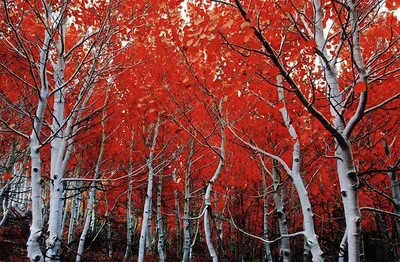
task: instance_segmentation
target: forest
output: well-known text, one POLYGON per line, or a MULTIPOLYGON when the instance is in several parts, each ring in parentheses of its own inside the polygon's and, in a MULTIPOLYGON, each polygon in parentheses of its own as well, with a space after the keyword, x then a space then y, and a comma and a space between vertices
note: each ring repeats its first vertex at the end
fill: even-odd
POLYGON ((120 0, 0 0, 0 261, 163 261, 313 262, 332 261, 345 262, 400 261, 400 29, 400 2, 396 0, 162 0, 127 1, 120 0))

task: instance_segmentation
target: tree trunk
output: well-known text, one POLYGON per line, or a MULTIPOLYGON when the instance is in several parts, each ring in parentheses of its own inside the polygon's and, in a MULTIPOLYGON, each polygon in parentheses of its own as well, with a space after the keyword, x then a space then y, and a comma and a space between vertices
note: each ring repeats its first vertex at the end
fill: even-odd
POLYGON ((212 239, 210 222, 211 208, 211 194, 213 186, 221 173, 225 160, 225 127, 222 119, 221 118, 221 112, 222 108, 221 107, 217 110, 219 111, 219 117, 218 121, 220 122, 221 130, 221 144, 219 150, 219 155, 220 159, 216 170, 213 176, 209 181, 207 187, 204 199, 205 199, 204 225, 205 236, 206 238, 206 243, 211 257, 213 262, 217 262, 218 260, 217 254, 212 243, 212 239))
POLYGON ((62 241, 63 237, 63 234, 66 221, 68 212, 69 213, 71 213, 69 209, 70 201, 71 199, 68 197, 67 199, 67 195, 65 191, 64 190, 63 197, 63 213, 61 227, 60 231, 61 231, 60 237, 60 241, 62 241))
POLYGON ((94 197, 96 193, 95 181, 92 181, 91 184, 90 189, 89 198, 85 220, 85 222, 80 238, 77 252, 76 261, 76 262, 80 262, 82 260, 82 256, 83 254, 85 241, 90 227, 90 224, 92 213, 94 202, 94 197))
MULTIPOLYGON (((274 162, 274 166, 272 172, 272 177, 274 189, 274 201, 275 203, 278 220, 280 235, 287 235, 288 231, 286 217, 284 210, 283 199, 282 201, 280 190, 280 181, 278 173, 277 168, 275 165, 276 163, 274 162)), ((287 237, 283 237, 280 242, 280 256, 282 261, 285 262, 290 262, 291 255, 289 238, 287 237)))
MULTIPOLYGON (((41 165, 40 150, 41 146, 39 140, 41 132, 45 109, 47 104, 48 95, 49 95, 46 68, 51 38, 49 31, 45 30, 43 44, 40 54, 39 72, 41 89, 37 109, 35 114, 32 132, 30 138, 31 173, 31 187, 32 209, 32 223, 30 229, 30 233, 27 244, 28 258, 32 261, 43 261, 43 255, 40 249, 39 239, 42 235, 43 226, 42 213, 41 190, 41 165)), ((49 16, 51 13, 49 7, 45 4, 46 16, 44 19, 51 21, 49 16)))
POLYGON ((291 122, 290 117, 288 113, 286 108, 285 99, 282 81, 282 76, 277 76, 278 91, 278 95, 284 106, 279 110, 290 135, 294 141, 296 141, 293 147, 292 157, 292 161, 291 176, 298 195, 299 197, 302 210, 303 218, 303 225, 305 240, 304 259, 308 260, 307 256, 311 251, 312 257, 313 262, 321 262, 325 260, 322 257, 322 251, 319 245, 315 231, 313 219, 313 215, 311 205, 308 197, 308 193, 303 182, 302 178, 300 174, 300 158, 301 154, 300 147, 300 142, 296 131, 291 122))
MULTIPOLYGON (((84 249, 85 240, 91 223, 92 214, 95 203, 96 186, 96 182, 97 181, 93 180, 90 185, 89 202, 88 200, 87 210, 84 227, 82 231, 81 236, 79 242, 77 254, 76 258, 76 262, 81 261, 84 249)), ((106 138, 107 140, 105 129, 105 123, 107 116, 106 112, 104 110, 103 112, 101 124, 102 126, 102 136, 100 150, 98 158, 96 163, 95 170, 94 179, 96 179, 100 176, 101 170, 100 171, 103 160, 103 157, 105 148, 106 138)), ((107 104, 107 97, 105 100, 107 104)))
POLYGON ((184 219, 183 232, 184 236, 183 243, 183 255, 182 262, 187 262, 189 259, 191 239, 190 234, 190 218, 189 220, 190 212, 190 182, 191 170, 192 160, 194 152, 194 145, 193 141, 190 141, 190 145, 188 157, 186 164, 185 178, 184 185, 184 212, 183 210, 184 215, 184 219))
POLYGON ((360 261, 361 248, 361 216, 358 204, 358 178, 353 163, 352 153, 350 147, 343 149, 338 147, 336 151, 337 163, 340 185, 346 220, 348 249, 348 256, 349 262, 355 262, 360 261))
MULTIPOLYGON (((263 237, 265 240, 269 240, 268 235, 268 206, 267 187, 266 178, 264 172, 262 172, 263 193, 263 237)), ((264 248, 263 261, 272 262, 272 255, 270 245, 269 243, 264 243, 264 248)))
MULTIPOLYGON (((70 220, 68 234, 68 241, 67 239, 68 246, 73 240, 74 242, 75 232, 75 227, 78 221, 79 215, 79 210, 81 194, 80 194, 78 189, 73 190, 73 194, 71 208, 70 220)), ((82 185, 81 184, 78 180, 77 182, 76 180, 75 187, 78 188, 82 185)), ((80 171, 76 172, 79 173, 79 172, 80 171)))
MULTIPOLYGON (((157 245, 159 257, 159 261, 164 262, 166 258, 166 256, 164 244, 165 239, 163 223, 163 218, 161 212, 162 194, 161 196, 162 191, 163 181, 163 175, 161 170, 159 177, 159 179, 157 187, 157 193, 156 224, 156 229, 158 237, 158 245, 157 245)), ((179 206, 179 201, 178 204, 179 206)))
MULTIPOLYGON (((349 262, 356 262, 360 261, 361 227, 361 216, 358 204, 358 180, 353 160, 353 155, 351 151, 351 146, 349 142, 349 136, 356 125, 361 119, 366 106, 367 96, 367 92, 362 92, 359 97, 359 102, 356 113, 352 116, 347 126, 342 116, 344 109, 344 102, 339 88, 337 72, 334 69, 336 65, 336 57, 332 58, 328 56, 326 47, 326 38, 323 31, 323 14, 320 0, 313 0, 314 9, 315 37, 317 47, 321 52, 319 59, 322 66, 329 89, 327 93, 330 104, 330 110, 336 132, 335 137, 337 145, 336 147, 337 167, 343 204, 344 208, 347 229, 348 255, 349 262)), ((359 74, 360 81, 363 81, 366 85, 366 73, 360 50, 360 43, 358 21, 355 5, 352 0, 347 0, 347 7, 351 29, 352 43, 351 48, 351 52, 355 66, 359 74)))
POLYGON ((345 231, 342 239, 340 245, 339 255, 338 258, 338 262, 345 262, 345 254, 347 243, 347 236, 348 236, 347 232, 347 228, 346 227, 346 231, 345 231))
POLYGON ((33 132, 31 138, 31 180, 32 214, 32 224, 30 228, 30 234, 27 245, 28 249, 28 256, 31 262, 36 261, 43 261, 43 257, 42 253, 40 249, 39 240, 42 234, 43 225, 42 214, 41 187, 40 181, 42 176, 40 175, 41 169, 41 162, 39 148, 39 142, 36 136, 36 132, 33 132))
MULTIPOLYGON (((132 255, 132 250, 133 228, 133 223, 132 204, 133 206, 132 199, 132 180, 133 164, 131 163, 130 162, 129 167, 128 174, 129 180, 127 196, 127 206, 126 210, 127 220, 127 243, 124 258, 123 262, 124 261, 129 261, 132 255)), ((133 135, 132 137, 130 147, 130 156, 132 156, 133 150, 133 135)))
POLYGON ((155 146, 156 146, 160 123, 160 116, 155 125, 153 139, 148 159, 147 158, 148 177, 147 188, 145 202, 143 212, 142 226, 140 238, 139 243, 138 258, 138 262, 143 262, 144 260, 145 252, 146 238, 148 238, 148 233, 150 221, 150 217, 152 197, 153 178, 154 176, 153 161, 155 146))
POLYGON ((148 216, 148 220, 147 224, 148 228, 146 232, 146 238, 145 247, 147 251, 151 251, 152 250, 153 238, 153 225, 152 221, 153 209, 152 210, 153 203, 151 200, 149 203, 148 216))
POLYGON ((92 214, 90 226, 90 232, 91 236, 95 236, 97 232, 97 211, 98 213, 97 204, 98 200, 96 198, 96 193, 94 196, 94 200, 92 214))
POLYGON ((106 192, 104 192, 105 210, 105 220, 106 218, 105 225, 106 237, 107 247, 107 251, 108 257, 112 258, 113 252, 112 238, 111 236, 112 234, 111 229, 111 225, 109 217, 110 216, 109 211, 107 197, 106 192))
POLYGON ((176 253, 177 257, 180 257, 182 252, 181 247, 182 235, 180 213, 180 208, 178 194, 178 190, 174 190, 175 204, 175 214, 177 230, 176 235, 177 238, 176 243, 176 253))

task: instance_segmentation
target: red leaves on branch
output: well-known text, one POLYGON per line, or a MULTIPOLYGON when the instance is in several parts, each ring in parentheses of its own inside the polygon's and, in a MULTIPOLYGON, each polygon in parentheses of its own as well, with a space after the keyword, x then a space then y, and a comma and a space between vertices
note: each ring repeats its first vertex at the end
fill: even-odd
POLYGON ((367 86, 365 82, 361 81, 359 81, 359 83, 358 81, 354 87, 354 92, 359 93, 365 92, 367 88, 367 86))

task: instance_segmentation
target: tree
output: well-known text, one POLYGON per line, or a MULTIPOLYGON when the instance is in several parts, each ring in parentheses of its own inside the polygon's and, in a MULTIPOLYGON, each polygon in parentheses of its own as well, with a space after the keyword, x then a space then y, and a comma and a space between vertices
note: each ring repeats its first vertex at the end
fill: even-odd
MULTIPOLYGON (((71 6, 69 2, 57 4, 44 2, 34 4, 18 2, 11 5, 5 0, 2 7, 4 16, 2 22, 7 28, 4 32, 3 43, 28 65, 24 70, 18 71, 4 63, 2 67, 15 84, 8 88, 15 88, 20 84, 31 90, 29 98, 36 109, 35 113, 31 114, 32 110, 17 106, 17 110, 24 112, 26 118, 34 119, 30 136, 25 134, 29 127, 24 130, 17 130, 7 121, 2 119, 3 124, 12 132, 30 141, 31 169, 32 211, 33 220, 31 228, 31 235, 28 241, 28 256, 31 261, 42 261, 44 258, 40 249, 39 240, 43 234, 43 220, 41 212, 41 157, 40 152, 47 144, 51 144, 50 189, 50 214, 46 244, 46 260, 59 260, 60 250, 63 187, 62 182, 72 150, 74 138, 80 130, 80 126, 94 117, 97 110, 86 112, 86 108, 91 105, 97 107, 92 97, 98 96, 94 90, 102 85, 112 78, 114 65, 111 61, 124 49, 121 42, 113 43, 122 31, 114 26, 117 16, 113 13, 119 4, 112 2, 79 10, 80 6, 71 6), (93 23, 80 25, 73 22, 88 18, 96 9, 100 11, 93 23), (35 35, 40 31, 45 35, 39 41, 35 35), (52 110, 46 110, 52 101, 54 105, 52 110), (28 20, 34 21, 33 26, 28 25, 28 20), (24 9, 32 9, 25 14, 24 9), (41 46, 38 52, 35 46, 41 46), (42 130, 44 124, 48 130, 42 130)), ((6 96, 6 102, 15 107, 15 103, 10 97, 6 96)), ((17 100, 25 97, 17 95, 17 100)))
MULTIPOLYGON (((215 28, 212 32, 220 33, 228 48, 235 50, 243 56, 242 63, 236 63, 243 68, 232 70, 238 72, 244 71, 248 74, 271 84, 271 78, 280 73, 284 81, 283 86, 293 93, 301 105, 335 138, 336 146, 337 170, 341 187, 342 198, 346 216, 348 249, 350 261, 360 261, 361 216, 358 199, 358 180, 353 158, 350 136, 364 115, 398 98, 400 94, 395 92, 381 100, 377 107, 366 108, 368 92, 374 92, 369 86, 382 77, 395 74, 397 70, 391 66, 399 60, 396 54, 389 60, 384 60, 381 47, 367 49, 373 45, 367 44, 376 40, 375 36, 369 35, 364 37, 365 45, 360 45, 361 30, 374 31, 373 24, 379 24, 388 16, 394 16, 390 13, 380 14, 381 3, 366 4, 347 1, 322 5, 320 1, 281 3, 254 3, 245 7, 240 1, 226 2, 216 1, 215 6, 205 11, 194 5, 192 9, 202 13, 215 28), (317 101, 317 93, 325 91, 328 103, 317 101), (310 65, 315 59, 319 60, 321 66, 314 73, 310 65), (323 24, 329 19, 333 23, 325 37, 323 24), (340 73, 335 69, 339 63, 348 65, 347 70, 342 67, 340 73), (268 59, 265 63, 261 62, 257 63, 252 56, 268 59), (266 11, 274 5, 281 11, 271 13, 266 11), (305 83, 301 80, 304 75, 310 80, 305 83), (326 116, 326 109, 330 109, 330 117, 326 116), (370 57, 363 59, 362 52, 370 57), (338 78, 345 75, 343 83, 338 78), (358 106, 353 105, 356 101, 358 95, 358 106), (276 27, 278 33, 272 33, 276 27), (344 87, 338 87, 341 83, 344 87)), ((398 42, 397 36, 389 36, 386 42, 385 52, 393 53, 398 42)), ((389 20, 391 29, 395 31, 398 25, 397 19, 389 20)))
POLYGON ((4 1, 0 4, 0 109, 0 247, 0 260, 10 261, 21 260, 28 239, 27 255, 31 261, 90 260, 181 260, 300 261, 358 261, 377 258, 394 261, 398 258, 399 224, 398 181, 399 65, 399 20, 393 11, 400 7, 395 1, 283 1, 139 1, 128 3, 118 1, 92 2, 4 1))

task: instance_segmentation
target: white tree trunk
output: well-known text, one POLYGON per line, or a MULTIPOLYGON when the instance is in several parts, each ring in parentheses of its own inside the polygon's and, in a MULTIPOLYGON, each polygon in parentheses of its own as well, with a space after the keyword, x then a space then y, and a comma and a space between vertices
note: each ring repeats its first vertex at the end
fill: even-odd
MULTIPOLYGON (((80 201, 81 195, 78 190, 74 190, 73 193, 71 208, 70 221, 69 226, 67 243, 70 244, 73 240, 74 242, 75 232, 75 227, 78 221, 79 211, 80 201)), ((78 180, 77 182, 76 180, 75 187, 78 188, 82 185, 81 184, 78 180)), ((79 172, 80 171, 76 172, 79 173, 79 172)))
MULTIPOLYGON (((315 39, 318 48, 321 52, 319 59, 322 66, 329 89, 327 93, 330 101, 331 109, 331 114, 334 118, 334 126, 337 132, 342 136, 340 142, 336 136, 337 146, 336 152, 337 162, 337 168, 345 215, 347 229, 348 253, 349 262, 356 262, 360 261, 361 249, 360 250, 361 240, 361 216, 358 204, 358 179, 355 170, 349 137, 352 131, 361 118, 365 109, 367 98, 367 89, 360 94, 359 102, 356 113, 352 117, 346 125, 342 116, 343 111, 345 110, 342 97, 338 85, 337 73, 335 69, 337 57, 332 58, 328 56, 326 46, 326 39, 324 35, 322 22, 323 16, 321 4, 320 0, 313 0, 314 9, 315 39)), ((366 82, 365 66, 361 56, 358 25, 358 18, 356 14, 355 6, 352 0, 347 0, 347 6, 349 13, 349 21, 351 26, 352 42, 351 49, 355 66, 359 74, 360 81, 366 82)))
POLYGON ((157 245, 159 257, 159 261, 164 262, 166 258, 166 256, 164 244, 165 238, 163 224, 163 218, 161 212, 161 207, 162 197, 161 195, 162 191, 163 175, 161 170, 159 177, 159 179, 157 189, 157 205, 156 210, 157 208, 156 215, 156 229, 158 237, 158 245, 157 245))
POLYGON ((113 252, 112 234, 111 229, 111 225, 109 217, 110 215, 108 207, 107 195, 105 191, 104 195, 105 207, 105 220, 106 218, 105 225, 106 236, 107 248, 107 253, 110 258, 112 258, 113 252))
MULTIPOLYGON (((81 261, 84 249, 85 240, 91 223, 92 213, 94 206, 96 190, 96 181, 93 180, 91 183, 88 203, 87 210, 84 227, 80 238, 77 252, 76 261, 77 262, 81 261)), ((96 179, 100 176, 101 170, 100 171, 103 160, 103 157, 105 148, 106 138, 107 140, 105 129, 105 122, 107 118, 106 112, 104 109, 101 122, 102 128, 102 134, 101 145, 100 150, 95 169, 94 179, 96 179)), ((105 98, 105 104, 107 103, 108 97, 105 98)))
POLYGON ((302 179, 300 175, 300 143, 296 131, 291 123, 290 117, 287 111, 285 101, 284 91, 282 87, 282 77, 278 75, 277 79, 278 87, 278 94, 279 100, 283 102, 283 106, 280 110, 282 117, 292 139, 296 141, 293 147, 292 158, 292 163, 291 176, 293 180, 293 183, 299 196, 303 217, 303 223, 304 235, 306 239, 306 244, 304 252, 305 260, 310 250, 312 256, 312 261, 317 262, 321 262, 325 260, 322 257, 322 251, 319 245, 313 222, 313 215, 311 205, 308 197, 308 193, 306 189, 302 179))
MULTIPOLYGON (((273 195, 277 214, 280 234, 281 236, 286 235, 288 235, 288 232, 286 216, 284 210, 284 206, 280 190, 280 181, 278 173, 277 168, 275 165, 276 163, 274 162, 274 166, 272 172, 272 176, 274 191, 273 195)), ((290 249, 290 245, 289 238, 287 237, 283 237, 280 242, 280 256, 283 262, 290 262, 291 255, 290 249)))
POLYGON ((10 180, 1 188, 0 193, 0 211, 2 212, 3 216, 0 221, 0 227, 2 227, 8 219, 11 206, 13 201, 10 198, 10 191, 9 187, 11 187, 13 182, 15 178, 14 178, 10 180))
POLYGON ((338 147, 336 151, 337 162, 341 193, 342 195, 342 200, 344 204, 345 218, 346 218, 348 251, 349 262, 355 262, 360 261, 361 248, 361 216, 358 204, 358 195, 357 191, 358 187, 358 178, 353 163, 352 153, 350 147, 343 149, 338 147))
POLYGON ((175 206, 175 215, 177 232, 176 233, 176 253, 177 257, 180 257, 181 253, 181 249, 182 233, 181 227, 180 210, 179 200, 178 193, 179 195, 178 190, 174 190, 175 206))
POLYGON ((60 241, 64 240, 63 239, 63 234, 67 217, 68 213, 70 213, 70 209, 69 208, 71 200, 69 197, 67 199, 67 195, 65 191, 64 190, 63 197, 63 212, 61 226, 60 232, 61 230, 60 241))
POLYGON ((190 231, 190 218, 189 220, 190 212, 190 179, 191 173, 192 159, 194 152, 194 145, 193 141, 191 141, 190 146, 188 157, 186 164, 186 168, 184 186, 184 209, 183 211, 184 215, 183 236, 184 234, 183 247, 183 257, 182 262, 186 262, 189 260, 190 248, 191 244, 190 231))
POLYGON ((125 252, 124 257, 124 261, 129 261, 132 255, 132 247, 133 227, 133 220, 131 195, 132 193, 132 180, 130 175, 129 179, 129 183, 127 197, 127 206, 126 210, 127 214, 127 243, 125 252))
POLYGON ((92 212, 94 201, 94 196, 96 192, 95 181, 92 181, 90 189, 89 198, 86 215, 84 227, 82 231, 81 236, 79 242, 76 259, 76 262, 80 262, 82 259, 83 252, 84 250, 84 246, 87 234, 89 230, 92 212))
MULTIPOLYGON (((64 58, 65 54, 65 41, 66 27, 60 23, 66 22, 60 17, 56 19, 52 18, 58 22, 57 28, 60 37, 54 40, 55 47, 57 51, 57 63, 53 64, 53 76, 55 85, 53 89, 58 90, 54 93, 53 116, 53 122, 51 128, 51 133, 52 137, 51 144, 51 154, 50 177, 51 181, 50 192, 50 213, 48 233, 48 237, 46 241, 47 250, 46 255, 46 261, 59 261, 60 257, 61 232, 62 212, 62 196, 64 191, 62 182, 61 182, 64 175, 63 164, 64 155, 67 145, 63 130, 64 118, 65 96, 66 94, 64 78, 65 64, 64 58)), ((66 5, 62 5, 60 13, 56 16, 62 16, 66 5)))
POLYGON ((93 207, 91 220, 90 227, 90 234, 93 236, 95 236, 97 232, 97 214, 98 210, 97 209, 97 204, 98 200, 96 198, 96 193, 94 197, 94 202, 93 207))
POLYGON ((145 247, 147 251, 151 251, 153 242, 153 225, 152 221, 153 209, 152 210, 153 202, 151 201, 149 202, 148 217, 148 222, 147 224, 148 228, 146 232, 146 240, 145 247))
POLYGON ((204 199, 205 199, 204 225, 205 236, 206 238, 206 242, 211 258, 213 262, 217 262, 218 260, 217 254, 212 243, 212 239, 210 222, 211 204, 211 194, 213 186, 221 173, 223 167, 225 162, 225 124, 222 119, 221 113, 222 109, 222 105, 218 109, 219 117, 218 121, 220 122, 221 132, 221 142, 219 150, 219 156, 220 160, 213 176, 209 181, 207 187, 204 199))
MULTIPOLYGON (((129 165, 128 176, 129 180, 127 196, 127 205, 126 209, 127 221, 127 243, 125 252, 124 257, 124 261, 129 261, 132 255, 133 225, 132 202, 132 180, 133 166, 132 162, 130 162, 129 165)), ((130 161, 132 161, 131 156, 132 158, 133 150, 133 133, 132 136, 130 144, 130 161)))
MULTIPOLYGON (((266 240, 269 240, 268 233, 268 204, 267 191, 267 187, 266 178, 264 172, 262 172, 263 192, 263 232, 264 236, 262 237, 266 240)), ((270 245, 269 243, 265 243, 264 246, 265 251, 264 252, 263 257, 263 261, 272 262, 272 255, 270 245)))
MULTIPOLYGON (((42 234, 43 225, 42 214, 41 189, 41 183, 40 185, 41 175, 40 176, 41 168, 41 163, 39 147, 40 147, 38 138, 36 137, 36 133, 41 133, 34 131, 31 136, 31 180, 32 214, 32 223, 30 229, 30 235, 27 244, 28 252, 28 256, 31 262, 36 261, 43 261, 43 257, 42 253, 40 249, 39 240, 42 234)), ((44 112, 44 104, 42 109, 44 112)), ((35 118, 35 121, 39 117, 35 118)), ((44 102, 39 102, 40 104, 44 102)))
POLYGON ((153 139, 148 159, 147 158, 148 177, 147 188, 145 202, 143 212, 142 226, 139 244, 138 257, 138 262, 143 262, 144 260, 145 253, 146 237, 148 237, 149 223, 151 208, 150 210, 152 198, 153 178, 154 174, 153 163, 154 152, 157 141, 158 131, 159 133, 160 120, 159 116, 155 125, 153 139))
MULTIPOLYGON (((37 108, 34 119, 33 128, 30 138, 31 173, 31 187, 32 209, 32 223, 30 229, 30 233, 27 244, 28 258, 32 261, 43 261, 43 255, 40 249, 39 239, 42 235, 43 226, 42 213, 41 190, 41 165, 40 150, 41 146, 39 140, 43 121, 44 113, 48 97, 48 83, 46 75, 46 66, 49 52, 50 38, 49 32, 45 29, 45 36, 40 54, 40 64, 39 68, 41 87, 40 95, 37 108)), ((50 19, 49 17, 45 17, 45 19, 50 19)), ((46 14, 50 14, 49 10, 46 14)))
POLYGON ((338 262, 345 262, 345 254, 347 243, 347 228, 346 231, 345 230, 344 235, 341 241, 340 246, 338 260, 338 262))

